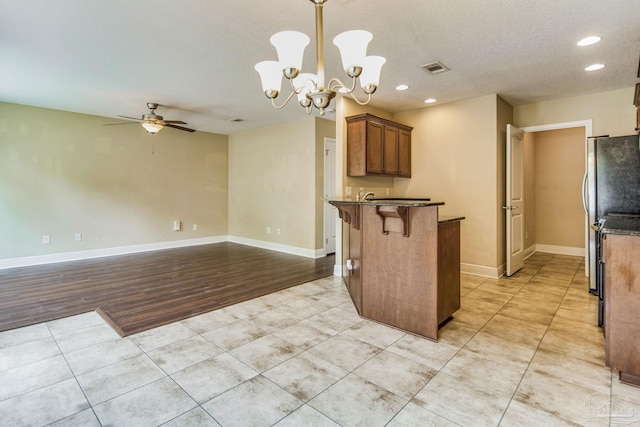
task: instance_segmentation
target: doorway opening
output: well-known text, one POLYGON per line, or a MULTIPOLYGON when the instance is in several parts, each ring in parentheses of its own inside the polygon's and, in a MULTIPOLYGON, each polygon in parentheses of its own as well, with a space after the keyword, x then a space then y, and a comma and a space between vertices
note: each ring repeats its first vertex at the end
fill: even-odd
POLYGON ((585 257, 585 275, 589 276, 589 229, 588 216, 582 207, 582 182, 587 169, 587 138, 592 135, 592 120, 579 121, 527 127, 522 128, 525 140, 524 151, 525 173, 523 177, 525 197, 530 202, 525 204, 525 224, 524 229, 525 257, 537 251, 585 257))

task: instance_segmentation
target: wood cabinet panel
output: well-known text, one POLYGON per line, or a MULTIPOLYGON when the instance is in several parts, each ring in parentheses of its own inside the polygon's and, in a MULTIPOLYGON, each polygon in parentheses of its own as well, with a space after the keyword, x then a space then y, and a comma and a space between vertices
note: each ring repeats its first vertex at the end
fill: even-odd
POLYGON ((385 150, 384 141, 385 130, 383 125, 375 122, 367 122, 366 149, 367 156, 366 157, 366 169, 367 173, 381 174, 385 172, 384 165, 384 156, 385 150))
POLYGON ((384 139, 383 162, 383 172, 386 174, 391 174, 395 175, 399 173, 398 161, 399 157, 398 153, 399 147, 399 132, 398 128, 390 126, 384 126, 384 139))
POLYGON ((429 206, 405 206, 331 201, 339 210, 342 219, 343 247, 343 264, 349 263, 354 267, 344 270, 344 281, 359 314, 363 317, 399 328, 437 341, 438 327, 460 308, 460 219, 439 222, 437 205, 429 206))
POLYGON ((364 206, 363 211, 363 225, 367 230, 363 237, 363 250, 367 260, 372 261, 363 266, 363 284, 367 284, 363 291, 364 304, 361 316, 436 340, 438 327, 437 314, 438 299, 437 278, 437 248, 437 207, 410 208, 409 219, 410 237, 404 237, 401 232, 393 232, 383 233, 383 221, 376 211, 376 206, 364 206))
POLYGON ((347 117, 347 176, 359 176, 374 175, 411 177, 411 127, 397 123, 368 114, 362 114, 355 116, 347 117))
POLYGON ((604 285, 604 318, 605 340, 605 359, 608 366, 621 372, 621 377, 640 385, 637 381, 640 380, 640 324, 638 320, 638 307, 640 307, 640 265, 638 261, 640 257, 640 236, 607 234, 603 240, 605 278, 604 285))
POLYGON ((398 175, 404 177, 411 177, 411 132, 404 129, 399 129, 398 159, 398 175))

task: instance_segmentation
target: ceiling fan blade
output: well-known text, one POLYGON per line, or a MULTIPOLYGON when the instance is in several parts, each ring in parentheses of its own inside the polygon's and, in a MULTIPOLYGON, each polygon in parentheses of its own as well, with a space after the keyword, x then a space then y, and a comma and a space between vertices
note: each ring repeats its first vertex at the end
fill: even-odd
POLYGON ((165 123, 178 124, 187 124, 186 122, 177 120, 164 120, 165 123))
POLYGON ((176 129, 185 131, 190 132, 195 132, 195 130, 193 129, 188 128, 184 127, 169 123, 167 123, 166 122, 165 127, 175 128, 176 129))
POLYGON ((139 118, 137 118, 126 116, 119 115, 118 117, 120 117, 132 120, 141 121, 143 120, 139 118))
POLYGON ((103 124, 103 126, 107 126, 122 125, 139 124, 135 122, 124 122, 122 123, 115 123, 103 124))

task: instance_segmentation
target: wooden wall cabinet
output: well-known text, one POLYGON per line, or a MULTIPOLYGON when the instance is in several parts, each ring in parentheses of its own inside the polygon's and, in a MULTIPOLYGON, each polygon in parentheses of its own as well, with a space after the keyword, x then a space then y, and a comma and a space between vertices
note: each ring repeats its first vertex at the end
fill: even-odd
POLYGON ((384 119, 366 113, 347 118, 347 176, 364 176, 369 175, 380 176, 411 177, 411 135, 412 127, 384 119))
POLYGON ((640 235, 631 235, 606 234, 603 239, 604 283, 604 311, 605 357, 607 366, 619 371, 621 381, 640 386, 640 322, 638 322, 638 307, 640 307, 640 252, 640 235))

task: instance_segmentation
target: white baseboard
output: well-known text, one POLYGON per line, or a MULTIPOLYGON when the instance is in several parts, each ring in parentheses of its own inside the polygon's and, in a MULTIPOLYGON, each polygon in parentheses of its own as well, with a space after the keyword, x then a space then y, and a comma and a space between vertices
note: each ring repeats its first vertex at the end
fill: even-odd
POLYGON ((127 246, 90 250, 25 257, 4 259, 0 259, 0 270, 10 268, 30 266, 89 259, 121 255, 167 249, 225 242, 229 242, 247 245, 310 258, 320 258, 327 255, 324 249, 315 250, 302 248, 228 235, 199 238, 127 246))
POLYGON ((334 267, 334 276, 342 277, 342 272, 343 270, 342 265, 338 264, 335 264, 334 267))
POLYGON ((497 268, 493 267, 489 267, 478 265, 463 263, 461 263, 460 269, 461 273, 471 274, 486 277, 498 279, 497 278, 504 274, 504 268, 502 267, 497 268))
POLYGON ((525 249, 524 254, 524 259, 526 259, 533 255, 536 251, 536 245, 534 244, 529 247, 525 249))
POLYGON ((585 256, 585 248, 572 247, 536 244, 535 252, 542 252, 562 255, 579 256, 585 256))
POLYGON ((308 249, 292 246, 258 240, 235 236, 228 236, 228 241, 231 242, 280 252, 311 258, 320 258, 327 255, 324 249, 308 249))
POLYGON ((17 267, 21 267, 82 260, 105 257, 167 249, 208 244, 224 242, 228 240, 228 236, 213 236, 207 237, 136 245, 80 251, 26 257, 3 259, 0 260, 0 269, 5 269, 17 267))

